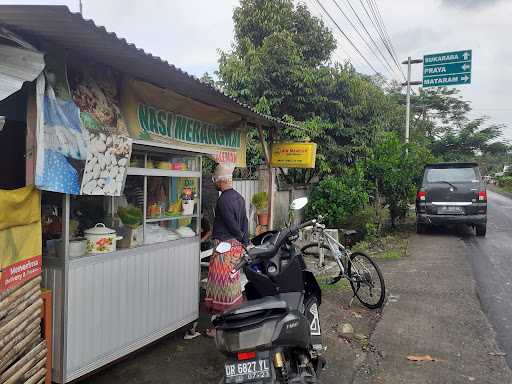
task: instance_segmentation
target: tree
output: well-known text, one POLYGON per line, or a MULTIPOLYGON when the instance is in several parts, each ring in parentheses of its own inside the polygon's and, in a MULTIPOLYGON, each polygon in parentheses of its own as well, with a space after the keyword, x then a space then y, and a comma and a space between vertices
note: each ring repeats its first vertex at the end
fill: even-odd
POLYGON ((503 125, 497 124, 486 124, 487 120, 486 116, 472 120, 462 119, 458 128, 448 127, 432 145, 433 153, 447 161, 464 160, 472 160, 482 153, 492 153, 493 150, 498 150, 507 144, 497 141, 502 135, 503 125))
POLYGON ((423 168, 428 163, 435 160, 427 148, 418 144, 411 144, 407 146, 403 144, 398 135, 394 132, 383 132, 377 137, 376 144, 372 152, 372 156, 367 162, 367 176, 368 180, 372 181, 375 189, 375 200, 377 204, 387 207, 389 211, 392 225, 394 226, 397 218, 404 217, 408 209, 408 205, 414 200, 416 189, 421 180, 423 168))
POLYGON ((490 175, 499 172, 503 170, 504 165, 510 165, 512 156, 512 146, 506 142, 495 142, 490 144, 482 151, 477 155, 476 160, 479 163, 482 173, 490 175))
MULTIPOLYGON (((470 103, 460 97, 460 90, 446 87, 437 87, 435 88, 420 88, 418 92, 411 96, 411 142, 420 143, 430 148, 435 156, 446 161, 486 159, 492 163, 492 156, 504 153, 504 149, 508 144, 500 139, 502 134, 503 126, 498 124, 487 124, 488 119, 484 116, 473 120, 468 118, 468 114, 471 110, 470 103)), ((388 90, 390 95, 401 107, 405 106, 405 96, 401 92, 401 88, 397 83, 388 90)), ((403 133, 400 128, 399 133, 402 138, 403 133)), ((404 110, 402 115, 406 115, 404 110)))
MULTIPOLYGON (((255 107, 258 111, 292 122, 297 122, 303 125, 301 129, 282 129, 276 140, 312 140, 318 143, 317 168, 313 171, 291 170, 286 177, 289 182, 307 183, 316 175, 339 174, 345 165, 351 164, 358 158, 367 156, 378 129, 390 129, 396 122, 396 116, 387 112, 395 106, 395 101, 387 97, 379 85, 381 79, 358 74, 350 64, 329 65, 329 59, 336 46, 334 37, 321 20, 312 15, 304 4, 294 6, 292 0, 242 0, 234 12, 235 36, 232 52, 221 52, 218 71, 219 85, 225 92, 255 107)), ((254 132, 249 134, 248 158, 250 162, 261 161, 261 150, 256 140, 258 136, 254 132)))

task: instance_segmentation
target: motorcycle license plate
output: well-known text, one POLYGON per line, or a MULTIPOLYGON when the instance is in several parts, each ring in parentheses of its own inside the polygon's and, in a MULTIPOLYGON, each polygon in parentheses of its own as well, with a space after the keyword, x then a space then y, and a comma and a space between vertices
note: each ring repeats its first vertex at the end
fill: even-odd
POLYGON ((238 383, 243 383, 261 380, 271 378, 271 369, 270 360, 265 358, 258 359, 236 362, 229 362, 225 364, 225 384, 238 383))

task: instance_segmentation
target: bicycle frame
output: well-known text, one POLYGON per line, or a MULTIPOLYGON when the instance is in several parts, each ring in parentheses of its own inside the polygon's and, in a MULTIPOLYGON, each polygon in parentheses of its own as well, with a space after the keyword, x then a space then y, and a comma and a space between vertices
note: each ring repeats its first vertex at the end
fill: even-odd
POLYGON ((347 249, 332 236, 325 232, 325 228, 317 224, 313 229, 313 231, 319 233, 320 238, 318 244, 320 255, 320 265, 324 264, 323 252, 323 248, 320 246, 327 241, 328 246, 331 252, 334 256, 336 262, 340 269, 340 276, 344 276, 348 266, 347 264, 350 256, 350 251, 347 249))

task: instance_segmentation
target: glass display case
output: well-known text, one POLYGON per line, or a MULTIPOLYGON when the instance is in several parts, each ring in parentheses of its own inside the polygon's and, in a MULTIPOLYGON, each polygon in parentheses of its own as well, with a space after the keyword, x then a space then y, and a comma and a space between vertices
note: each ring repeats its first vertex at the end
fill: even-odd
POLYGON ((199 225, 201 180, 200 157, 170 152, 154 152, 134 151, 133 158, 128 173, 123 204, 128 203, 128 207, 136 207, 142 210, 143 244, 150 244, 184 238, 195 237, 199 232, 199 225))
MULTIPOLYGON (((132 155, 122 196, 118 197, 90 196, 70 196, 70 241, 84 241, 91 230, 97 226, 115 231, 116 243, 115 249, 109 248, 110 251, 175 240, 196 237, 200 229, 200 201, 201 182, 200 157, 170 152, 159 152, 139 150, 135 149, 132 155)), ((87 253, 94 253, 89 248, 87 253)))

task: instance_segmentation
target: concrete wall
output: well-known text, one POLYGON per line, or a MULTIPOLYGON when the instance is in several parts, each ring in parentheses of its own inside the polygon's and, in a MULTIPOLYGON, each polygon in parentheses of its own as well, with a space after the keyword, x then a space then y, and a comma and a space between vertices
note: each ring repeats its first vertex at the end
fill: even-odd
MULTIPOLYGON (((274 212, 275 215, 274 220, 274 224, 275 228, 281 228, 286 225, 286 223, 288 220, 289 207, 292 201, 297 198, 304 197, 309 195, 309 190, 302 188, 300 189, 295 189, 281 190, 276 192, 276 196, 275 200, 276 204, 274 212)), ((304 219, 304 209, 298 212, 294 212, 293 217, 293 222, 296 223, 302 222, 304 219)))

